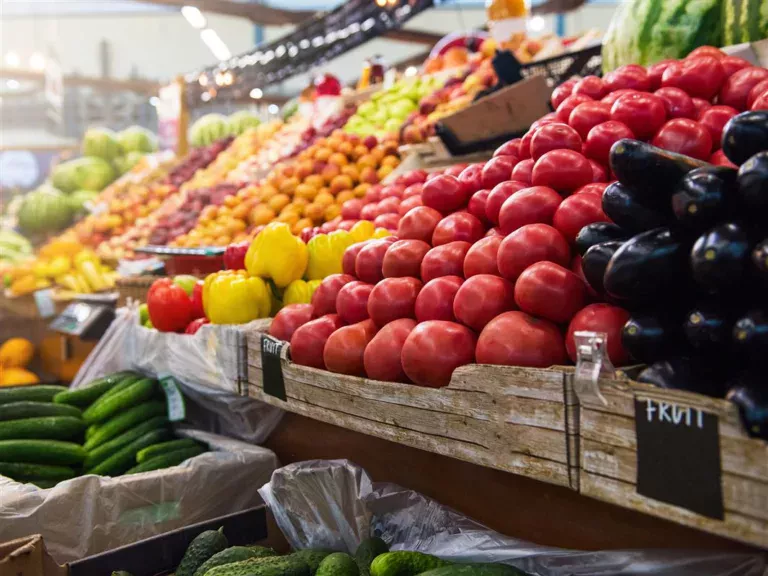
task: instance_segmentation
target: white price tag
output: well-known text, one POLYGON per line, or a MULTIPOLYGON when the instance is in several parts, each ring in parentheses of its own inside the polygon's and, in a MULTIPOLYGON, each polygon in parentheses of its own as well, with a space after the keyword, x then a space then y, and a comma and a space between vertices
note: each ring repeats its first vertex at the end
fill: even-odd
POLYGON ((34 292, 34 297, 39 314, 43 319, 49 318, 55 315, 55 305, 52 298, 53 292, 51 288, 34 292))
POLYGON ((172 422, 178 422, 185 419, 185 405, 183 396, 180 391, 177 382, 173 376, 165 376, 158 379, 166 396, 168 411, 168 420, 172 422))

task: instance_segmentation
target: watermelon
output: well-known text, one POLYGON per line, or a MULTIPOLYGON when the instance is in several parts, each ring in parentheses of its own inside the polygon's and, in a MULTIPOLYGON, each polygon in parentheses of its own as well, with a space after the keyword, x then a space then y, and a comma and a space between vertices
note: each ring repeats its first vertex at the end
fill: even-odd
POLYGON ((723 45, 729 45, 755 41, 768 38, 768 3, 764 0, 723 0, 721 21, 723 33, 723 45))
POLYGON ((103 128, 89 128, 86 132, 83 138, 83 156, 97 157, 106 160, 111 160, 122 154, 122 152, 115 133, 109 129, 103 128))

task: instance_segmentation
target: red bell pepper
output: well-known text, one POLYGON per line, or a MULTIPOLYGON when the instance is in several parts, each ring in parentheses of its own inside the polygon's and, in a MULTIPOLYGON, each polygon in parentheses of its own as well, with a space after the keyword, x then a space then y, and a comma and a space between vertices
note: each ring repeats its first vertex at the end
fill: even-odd
POLYGON ((194 320, 189 323, 186 328, 184 332, 185 334, 192 335, 198 332, 199 329, 204 325, 209 324, 209 320, 205 317, 201 317, 194 320))
POLYGON ((237 270, 245 270, 245 257, 251 242, 240 242, 242 243, 231 244, 226 247, 223 257, 224 261, 224 265, 226 269, 237 270))
POLYGON ((194 319, 205 318, 205 313, 203 305, 203 289, 204 283, 201 281, 197 281, 193 288, 191 297, 192 307, 192 315, 194 319))
POLYGON ((165 332, 180 332, 184 330, 192 319, 192 301, 183 288, 168 278, 163 278, 155 281, 150 288, 147 297, 147 302, 150 321, 157 330, 165 332))

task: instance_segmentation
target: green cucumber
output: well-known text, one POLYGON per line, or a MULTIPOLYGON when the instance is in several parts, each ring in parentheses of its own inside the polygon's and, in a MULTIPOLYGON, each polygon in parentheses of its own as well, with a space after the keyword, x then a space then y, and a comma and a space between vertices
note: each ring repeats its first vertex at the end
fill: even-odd
POLYGON ((62 405, 45 402, 21 401, 0 405, 0 421, 5 421, 18 420, 27 418, 51 416, 69 416, 77 418, 82 418, 82 413, 77 407, 66 405, 62 405))
MULTIPOLYGON (((309 568, 307 564, 299 559, 289 555, 290 556, 259 557, 215 567, 209 570, 205 576, 310 576, 309 568)), ((175 575, 180 576, 178 572, 175 575)))
POLYGON ((0 422, 0 440, 25 439, 44 439, 69 440, 81 435, 86 426, 81 419, 68 416, 57 416, 55 417, 40 417, 0 422))
POLYGON ((107 399, 126 389, 130 386, 146 378, 140 375, 132 375, 123 379, 94 402, 87 410, 98 410, 97 406, 99 406, 105 403, 107 399))
POLYGON ((203 576, 212 568, 240 561, 258 557, 276 556, 276 552, 271 549, 259 547, 232 546, 217 553, 207 560, 194 572, 194 576, 203 576))
POLYGON ((89 440, 85 443, 84 448, 89 451, 135 426, 156 416, 161 416, 167 413, 167 407, 164 401, 149 401, 130 408, 100 425, 98 429, 89 440))
POLYGON ((50 465, 32 464, 13 462, 0 462, 0 474, 16 480, 40 479, 55 480, 63 480, 75 477, 75 472, 71 467, 50 465))
POLYGON ((217 553, 227 548, 228 542, 223 532, 223 527, 216 530, 208 530, 204 531, 194 538, 188 547, 180 563, 175 572, 175 576, 193 576, 197 569, 205 562, 217 553))
POLYGON ((157 429, 167 429, 168 421, 165 416, 157 416, 130 429, 116 437, 102 444, 88 453, 82 466, 86 469, 92 468, 109 457, 123 447, 129 444, 145 434, 157 429))
POLYGON ((53 399, 54 403, 67 404, 84 408, 90 405, 97 400, 105 393, 127 377, 134 375, 132 372, 119 372, 93 381, 86 386, 75 389, 71 389, 57 394, 53 399))
POLYGON ((200 447, 201 443, 189 438, 182 438, 151 446, 140 451, 137 455, 137 463, 141 464, 146 461, 166 453, 175 451, 186 448, 200 447))
POLYGON ((389 551, 389 547, 381 538, 373 537, 362 541, 355 552, 355 557, 359 570, 361 576, 369 576, 370 572, 370 565, 376 557, 389 551))
POLYGON ((32 484, 41 489, 47 489, 52 488, 60 482, 57 480, 44 479, 40 479, 30 478, 32 479, 25 480, 24 483, 32 484))
POLYGON ((195 446, 161 454, 129 469, 125 474, 130 474, 150 471, 167 468, 178 465, 188 459, 208 451, 200 446, 195 446))
POLYGON ((85 440, 87 441, 91 439, 96 433, 98 431, 99 427, 99 426, 95 424, 88 426, 88 427, 85 432, 85 440))
POLYGON ((131 468, 135 461, 136 453, 143 448, 167 439, 171 435, 170 431, 163 429, 158 429, 147 433, 125 446, 103 461, 92 468, 86 470, 86 473, 107 476, 119 476, 127 470, 131 468))
POLYGON ((435 556, 415 551, 396 551, 384 553, 376 557, 371 564, 369 573, 373 576, 414 576, 423 572, 437 568, 449 565, 450 563, 435 556))
POLYGON ((317 569, 316 576, 359 576, 360 572, 356 562, 354 558, 348 554, 341 552, 336 552, 324 558, 317 569))
POLYGON ((6 440, 0 442, 0 461, 9 462, 19 462, 58 465, 79 465, 84 461, 86 453, 82 446, 74 443, 55 440, 6 440))
POLYGON ((89 424, 99 423, 105 421, 116 414, 150 399, 157 391, 157 382, 153 379, 145 378, 134 383, 117 393, 111 395, 102 401, 98 401, 83 412, 83 419, 89 424))
POLYGON ((0 388, 0 404, 7 404, 13 402, 25 401, 46 402, 51 402, 54 396, 59 393, 67 390, 65 386, 51 385, 29 385, 17 387, 8 387, 0 388))
POLYGON ((311 576, 314 576, 323 560, 335 551, 332 550, 320 549, 305 549, 293 553, 286 557, 305 563, 308 567, 311 576))

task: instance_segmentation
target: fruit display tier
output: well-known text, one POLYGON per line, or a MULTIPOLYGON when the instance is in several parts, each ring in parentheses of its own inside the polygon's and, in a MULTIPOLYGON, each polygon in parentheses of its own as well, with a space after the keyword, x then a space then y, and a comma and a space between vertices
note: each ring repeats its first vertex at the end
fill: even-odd
POLYGON ((265 370, 262 333, 253 330, 247 335, 248 391, 250 396, 288 411, 349 430, 491 468, 570 488, 580 494, 749 544, 768 548, 768 443, 748 436, 732 403, 693 393, 658 388, 624 379, 603 379, 598 384, 607 404, 580 399, 574 390, 574 368, 556 367, 545 369, 472 364, 456 370, 448 387, 433 388, 381 381, 333 373, 292 363, 287 342, 280 351, 280 372, 284 386, 284 400, 275 388, 277 359, 272 355, 265 370), (637 491, 637 444, 633 398, 649 398, 683 408, 699 409, 718 418, 724 518, 714 519, 644 496, 637 491))

